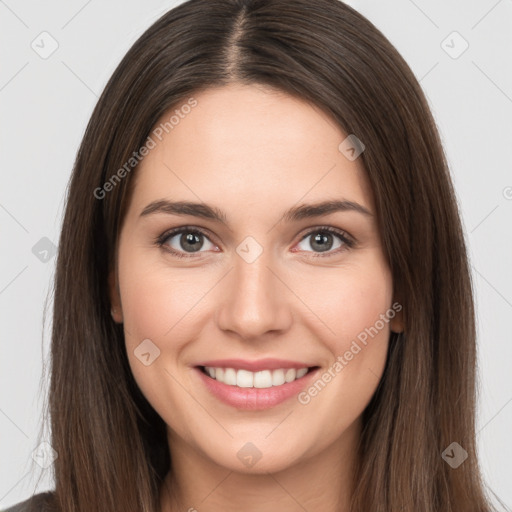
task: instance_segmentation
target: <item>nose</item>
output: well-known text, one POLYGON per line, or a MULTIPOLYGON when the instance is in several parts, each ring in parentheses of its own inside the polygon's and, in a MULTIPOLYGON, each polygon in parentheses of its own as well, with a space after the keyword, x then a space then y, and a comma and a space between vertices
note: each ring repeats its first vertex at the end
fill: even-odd
POLYGON ((288 302, 293 295, 287 288, 283 279, 264 251, 254 262, 248 262, 238 255, 234 256, 234 267, 224 280, 219 293, 222 298, 219 300, 216 317, 219 329, 231 332, 246 340, 254 340, 263 338, 269 333, 275 334, 284 332, 290 327, 292 320, 291 306, 288 302))

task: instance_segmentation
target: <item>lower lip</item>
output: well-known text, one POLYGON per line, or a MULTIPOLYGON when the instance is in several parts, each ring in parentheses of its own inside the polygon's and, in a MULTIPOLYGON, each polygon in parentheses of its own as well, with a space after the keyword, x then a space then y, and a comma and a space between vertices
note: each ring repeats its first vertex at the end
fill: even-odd
POLYGON ((296 395, 308 385, 312 378, 317 373, 318 368, 311 370, 304 376, 291 382, 278 386, 274 386, 267 388, 244 388, 224 384, 208 376, 199 368, 195 368, 202 381, 210 392, 220 400, 226 404, 238 409, 253 410, 262 410, 271 408, 279 404, 296 395))

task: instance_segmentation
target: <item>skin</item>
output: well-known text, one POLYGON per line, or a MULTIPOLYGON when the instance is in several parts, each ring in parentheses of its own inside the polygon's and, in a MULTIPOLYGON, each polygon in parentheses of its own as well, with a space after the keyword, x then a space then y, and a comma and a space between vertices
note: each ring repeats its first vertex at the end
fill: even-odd
POLYGON ((398 314, 306 405, 299 403, 296 396, 270 409, 259 411, 236 410, 210 394, 192 367, 202 360, 226 358, 260 359, 270 357, 303 361, 327 371, 364 329, 372 326, 394 303, 392 277, 382 249, 372 195, 360 157, 351 162, 337 148, 347 135, 321 110, 301 100, 262 86, 232 84, 193 95, 199 103, 146 156, 137 170, 137 182, 120 232, 117 271, 109 279, 114 321, 124 323, 126 347, 132 372, 144 395, 168 425, 168 440, 173 466, 161 491, 162 511, 270 511, 293 512, 305 510, 348 511, 362 413, 376 390, 384 369, 390 331, 403 331, 402 314, 398 314), (139 216, 148 203, 161 199, 203 202, 223 209, 231 228, 211 219, 161 213, 139 216), (282 213, 295 205, 333 199, 351 200, 367 208, 374 215, 366 216, 354 211, 335 212, 315 218, 285 223, 282 213), (182 248, 179 234, 167 240, 167 246, 192 257, 179 259, 155 243, 155 239, 170 229, 190 225, 208 231, 199 253, 182 248), (329 257, 314 246, 315 228, 331 226, 349 234, 357 243, 350 249, 334 234, 329 257), (160 356, 147 367, 133 353, 143 339, 149 339, 160 349, 160 356), (261 245, 263 253, 250 264, 235 251, 248 235, 261 245), (257 447, 262 457, 251 468, 242 464, 236 454, 248 441, 257 447))

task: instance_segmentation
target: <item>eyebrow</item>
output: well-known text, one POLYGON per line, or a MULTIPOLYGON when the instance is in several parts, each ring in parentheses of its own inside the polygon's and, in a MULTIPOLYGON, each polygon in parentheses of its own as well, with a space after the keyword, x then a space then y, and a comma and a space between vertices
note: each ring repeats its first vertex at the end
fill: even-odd
MULTIPOLYGON (((140 218, 152 214, 159 213, 179 215, 188 215, 211 220, 217 221, 229 227, 226 214, 218 208, 204 203, 199 203, 184 201, 157 200, 147 205, 141 213, 140 218)), ((283 218, 284 222, 294 222, 309 218, 313 218, 338 212, 353 211, 368 216, 373 217, 373 215, 367 208, 356 202, 345 200, 329 200, 312 204, 302 204, 291 208, 284 213, 283 218)))

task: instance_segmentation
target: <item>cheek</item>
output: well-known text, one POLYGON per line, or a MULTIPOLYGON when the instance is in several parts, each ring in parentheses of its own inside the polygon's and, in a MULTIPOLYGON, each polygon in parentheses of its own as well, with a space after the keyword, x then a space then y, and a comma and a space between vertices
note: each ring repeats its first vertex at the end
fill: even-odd
POLYGON ((379 255, 370 254, 360 264, 343 267, 329 273, 329 280, 323 278, 317 279, 313 294, 309 293, 310 305, 320 319, 312 320, 310 326, 318 334, 318 338, 327 349, 330 355, 330 360, 319 376, 320 381, 307 391, 302 404, 312 400, 312 406, 319 415, 331 419, 332 435, 347 427, 347 421, 353 420, 361 414, 375 392, 384 371, 387 355, 390 331, 390 321, 394 314, 392 308, 392 277, 389 268, 379 255))
MULTIPOLYGON (((391 307, 392 299, 392 279, 390 271, 381 258, 371 254, 356 264, 350 265, 316 273, 313 279, 308 279, 307 283, 301 278, 305 286, 300 292, 308 306, 315 314, 310 323, 310 329, 315 329, 319 337, 329 348, 332 354, 339 355, 350 349, 352 340, 359 340, 364 344, 365 334, 370 339, 370 331, 373 338, 386 339, 389 332, 389 320, 383 323, 381 319, 391 307), (376 327, 378 334, 374 333, 376 327)), ((296 282, 300 283, 299 276, 296 282)))
POLYGON ((324 317, 336 334, 325 339, 328 347, 333 359, 325 380, 329 380, 326 400, 318 407, 329 406, 340 411, 339 422, 343 423, 343 418, 355 418, 361 414, 375 392, 383 373, 386 361, 390 334, 390 321, 394 314, 392 307, 392 278, 389 268, 378 258, 371 263, 348 271, 340 278, 339 286, 332 286, 324 304, 324 317))
MULTIPOLYGON (((344 307, 343 314, 336 319, 336 328, 341 334, 336 344, 336 350, 338 354, 344 353, 348 350, 358 353, 357 345, 365 348, 365 356, 376 355, 373 349, 378 343, 370 345, 369 340, 387 340, 389 333, 389 315, 387 311, 391 308, 392 293, 385 273, 375 277, 369 274, 352 283, 348 283, 346 291, 351 295, 344 297, 344 307), (354 285, 350 293, 350 284, 354 285)), ((385 352, 386 347, 382 347, 378 352, 385 352)))
POLYGON ((190 275, 186 278, 178 272, 172 272, 162 266, 161 261, 153 261, 142 251, 138 254, 125 250, 124 257, 119 259, 119 280, 122 303, 126 350, 132 374, 143 394, 149 402, 168 424, 183 424, 187 412, 183 405, 189 397, 176 380, 177 362, 187 342, 196 337, 194 317, 194 306, 198 301, 198 294, 204 286, 198 281, 191 280, 190 275), (150 353, 145 362, 143 354, 150 353), (171 417, 167 417, 169 411, 173 411, 171 417))
POLYGON ((135 244, 132 249, 120 250, 119 263, 119 284, 122 308, 126 350, 133 375, 146 397, 150 398, 156 389, 160 389, 159 380, 166 378, 163 369, 170 365, 180 351, 179 343, 174 334, 185 322, 177 323, 184 315, 187 301, 183 295, 187 288, 174 276, 171 283, 167 273, 163 271, 159 262, 151 259, 143 250, 137 251, 135 244), (172 351, 164 343, 165 339, 173 339, 172 351))
POLYGON ((190 324, 190 319, 194 317, 194 306, 208 289, 204 278, 197 274, 197 280, 189 271, 182 273, 175 271, 171 272, 161 259, 147 256, 142 250, 139 255, 133 255, 120 259, 119 272, 120 288, 125 329, 129 334, 131 343, 145 338, 154 339, 157 343, 169 338, 177 340, 174 334, 190 324))

